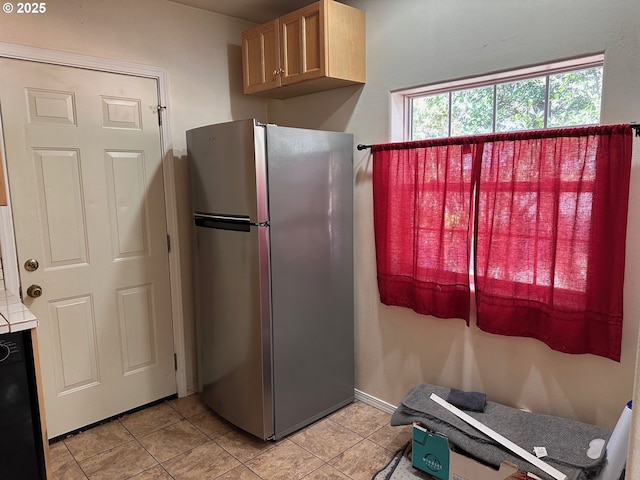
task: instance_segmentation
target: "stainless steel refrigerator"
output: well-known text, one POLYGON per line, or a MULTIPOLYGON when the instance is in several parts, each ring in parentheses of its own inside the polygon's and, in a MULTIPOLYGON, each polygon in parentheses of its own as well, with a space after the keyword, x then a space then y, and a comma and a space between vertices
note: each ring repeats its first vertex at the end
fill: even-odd
POLYGON ((351 134, 264 125, 250 119, 194 128, 187 133, 194 227, 194 281, 200 394, 205 403, 229 422, 262 439, 275 440, 301 428, 354 401, 353 199, 353 138, 351 134))

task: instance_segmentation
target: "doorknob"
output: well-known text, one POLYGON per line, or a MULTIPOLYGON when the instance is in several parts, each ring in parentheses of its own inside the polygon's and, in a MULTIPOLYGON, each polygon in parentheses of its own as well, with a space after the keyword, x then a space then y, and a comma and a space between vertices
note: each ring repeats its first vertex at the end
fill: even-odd
POLYGON ((24 264, 24 268, 28 271, 31 272, 37 270, 39 266, 39 262, 35 259, 33 258, 29 258, 31 259, 26 260, 24 264))
POLYGON ((29 286, 27 290, 27 295, 33 298, 37 298, 41 296, 43 292, 41 286, 37 285, 33 285, 29 286))

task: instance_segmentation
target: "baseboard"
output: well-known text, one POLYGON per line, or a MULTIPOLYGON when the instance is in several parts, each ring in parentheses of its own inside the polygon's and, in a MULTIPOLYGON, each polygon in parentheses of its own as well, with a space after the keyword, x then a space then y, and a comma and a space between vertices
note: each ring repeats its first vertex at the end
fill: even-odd
POLYGON ((354 395, 356 399, 362 402, 377 408, 387 413, 392 414, 394 413, 397 407, 391 404, 377 398, 364 392, 354 389, 354 395))
POLYGON ((190 384, 188 385, 187 386, 187 396, 190 395, 200 392, 197 385, 190 384))
MULTIPOLYGON (((394 413, 397 407, 393 405, 368 394, 357 389, 354 389, 354 395, 355 399, 379 409, 385 412, 390 414, 394 413)), ((198 392, 197 386, 193 385, 189 385, 187 391, 188 395, 193 394, 198 392)))

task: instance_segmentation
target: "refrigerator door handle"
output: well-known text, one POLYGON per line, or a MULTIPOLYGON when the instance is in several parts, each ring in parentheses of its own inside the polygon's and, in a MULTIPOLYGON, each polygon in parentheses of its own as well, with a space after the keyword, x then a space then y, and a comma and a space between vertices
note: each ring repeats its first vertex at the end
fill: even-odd
POLYGON ((249 232, 252 225, 262 227, 269 226, 269 222, 264 222, 256 223, 252 222, 248 216, 214 214, 213 214, 194 212, 193 217, 195 226, 199 227, 249 232))

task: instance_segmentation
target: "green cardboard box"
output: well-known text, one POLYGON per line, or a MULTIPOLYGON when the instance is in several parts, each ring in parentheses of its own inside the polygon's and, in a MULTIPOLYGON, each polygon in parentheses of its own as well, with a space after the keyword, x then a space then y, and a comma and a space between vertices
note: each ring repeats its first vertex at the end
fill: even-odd
POLYGON ((449 480, 449 474, 450 452, 447 437, 437 433, 432 433, 417 424, 413 424, 413 430, 412 453, 412 463, 413 467, 423 471, 436 478, 443 480, 449 480))
POLYGON ((439 480, 515 480, 526 479, 526 473, 520 471, 511 463, 503 462, 497 470, 482 464, 473 459, 453 451, 449 447, 448 439, 445 435, 428 431, 418 423, 414 423, 412 438, 412 463, 413 467, 422 471, 439 480))

